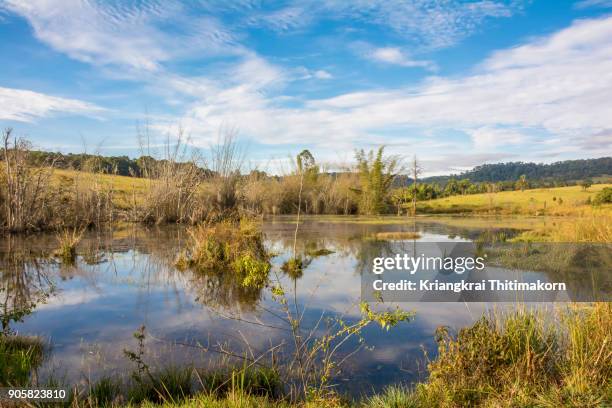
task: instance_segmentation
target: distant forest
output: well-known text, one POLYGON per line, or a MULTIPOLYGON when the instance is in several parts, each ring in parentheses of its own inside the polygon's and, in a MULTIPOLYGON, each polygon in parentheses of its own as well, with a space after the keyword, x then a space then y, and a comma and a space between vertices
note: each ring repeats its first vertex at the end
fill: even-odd
MULTIPOLYGON (((549 164, 541 164, 522 162, 514 162, 480 165, 471 170, 459 174, 444 176, 425 177, 421 181, 427 183, 436 183, 444 187, 451 179, 458 180, 466 179, 473 183, 492 182, 503 182, 516 181, 522 176, 532 181, 540 181, 552 184, 558 183, 565 184, 603 176, 612 176, 612 157, 602 157, 604 158, 561 161, 549 164)), ((67 154, 52 152, 30 151, 32 162, 40 164, 54 162, 54 167, 137 177, 142 177, 147 168, 152 168, 151 164, 160 160, 145 155, 135 159, 125 156, 106 156, 86 154, 67 154)), ((408 185, 413 181, 410 177, 402 175, 397 177, 393 185, 398 186, 408 185)), ((203 174, 209 170, 202 169, 203 174)))
POLYGON ((493 164, 486 164, 476 167, 472 170, 456 175, 428 177, 421 180, 430 183, 437 183, 444 185, 451 179, 467 179, 473 182, 495 182, 516 181, 523 175, 529 180, 568 182, 572 182, 603 176, 612 176, 612 157, 602 157, 604 158, 561 161, 549 164, 541 164, 521 162, 513 162, 493 164))

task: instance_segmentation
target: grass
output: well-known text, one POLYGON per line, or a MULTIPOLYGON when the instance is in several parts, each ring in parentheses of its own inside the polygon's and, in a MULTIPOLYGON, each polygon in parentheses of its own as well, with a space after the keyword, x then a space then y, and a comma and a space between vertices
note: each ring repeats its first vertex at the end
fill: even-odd
POLYGON ((472 326, 461 330, 455 337, 444 328, 438 330, 438 357, 428 364, 429 379, 412 389, 401 386, 390 387, 383 393, 373 396, 364 405, 368 407, 583 407, 604 407, 612 403, 612 352, 609 345, 612 340, 612 306, 608 302, 584 306, 573 306, 554 312, 554 316, 524 308, 509 312, 498 312, 482 318, 472 326))
MULTIPOLYGON (((611 188, 612 184, 596 184, 585 190, 578 186, 536 189, 521 191, 506 191, 489 194, 458 195, 417 203, 417 213, 424 214, 448 214, 485 213, 533 215, 582 215, 589 212, 590 204, 596 195, 606 187, 611 188)), ((113 191, 113 203, 116 208, 126 210, 131 208, 135 202, 140 203, 146 199, 147 192, 156 180, 115 175, 91 173, 69 170, 56 169, 53 173, 54 179, 58 182, 69 183, 78 180, 84 185, 96 182, 99 186, 113 191)), ((359 217, 356 221, 365 222, 367 218, 375 220, 381 217, 359 217)), ((347 217, 340 217, 345 221, 347 217)))
POLYGON ((286 274, 293 279, 298 279, 302 277, 304 271, 308 266, 313 259, 308 258, 304 258, 299 255, 295 257, 292 257, 282 264, 281 269, 286 274))
POLYGON ((85 229, 79 231, 75 228, 71 230, 66 229, 59 233, 58 232, 57 238, 59 245, 58 249, 54 253, 62 262, 62 263, 70 265, 75 263, 76 257, 76 247, 81 240, 85 229))
MULTIPOLYGON (((391 386, 382 392, 361 400, 351 401, 333 395, 315 400, 291 401, 283 397, 283 383, 277 372, 269 369, 235 369, 213 372, 199 371, 189 367, 171 367, 152 373, 149 379, 124 383, 107 377, 89 385, 85 392, 77 393, 70 406, 77 407, 102 407, 106 406, 183 408, 200 407, 358 407, 363 408, 404 407, 408 408, 441 407, 605 407, 612 403, 612 304, 608 303, 574 304, 547 310, 522 307, 490 312, 471 326, 460 330, 455 334, 443 327, 436 331, 437 356, 427 363, 428 379, 411 387, 402 384, 391 386)), ((42 355, 41 341, 28 338, 2 337, 0 356, 15 355, 15 350, 30 350, 31 356, 42 355)), ((28 374, 23 370, 12 370, 11 377, 17 375, 27 382, 28 374)))
POLYGON ((0 386, 25 386, 29 384, 31 372, 41 364, 44 356, 44 346, 40 338, 34 337, 30 337, 0 334, 0 386))
POLYGON ((323 399, 292 401, 282 397, 282 381, 275 372, 263 370, 245 374, 243 370, 198 374, 197 370, 184 371, 185 375, 158 377, 164 386, 175 390, 161 398, 155 396, 142 400, 123 398, 116 394, 119 387, 107 378, 89 389, 89 396, 72 406, 99 407, 102 401, 124 401, 113 406, 182 408, 201 407, 303 407, 408 408, 451 407, 578 407, 582 408, 611 406, 612 400, 612 304, 606 303, 589 304, 574 304, 555 309, 532 309, 521 307, 510 310, 496 310, 455 334, 445 327, 437 329, 436 338, 438 348, 437 357, 427 363, 428 379, 413 386, 398 384, 389 387, 382 392, 359 400, 348 400, 332 394, 323 399), (193 375, 198 379, 187 392, 171 384, 187 384, 187 378, 193 375))
POLYGON ((269 256, 263 244, 263 238, 259 224, 254 220, 243 218, 238 222, 230 220, 209 224, 201 224, 190 229, 191 242, 187 250, 180 255, 176 263, 179 269, 189 268, 203 272, 215 271, 220 272, 229 270, 237 281, 244 287, 260 289, 266 285, 270 268, 269 256))
POLYGON ((204 394, 192 397, 180 403, 173 403, 171 402, 160 405, 151 404, 147 402, 141 405, 142 408, 162 407, 165 408, 251 408, 287 408, 296 406, 287 402, 274 400, 267 397, 254 396, 244 392, 236 391, 224 397, 220 397, 213 395, 204 394))
POLYGON ((407 231, 399 231, 395 232, 381 232, 374 234, 374 238, 378 240, 409 240, 418 239, 422 236, 419 233, 407 231))
POLYGON ((113 191, 113 203, 116 208, 125 210, 130 209, 135 197, 139 202, 143 200, 146 192, 149 186, 150 180, 144 178, 115 175, 71 170, 53 169, 53 180, 58 186, 61 184, 74 184, 76 180, 85 185, 99 184, 101 188, 113 191))
POLYGON ((554 242, 577 243, 593 242, 600 243, 608 243, 612 242, 612 212, 607 209, 594 209, 589 216, 579 217, 571 217, 563 219, 557 219, 551 222, 545 224, 541 224, 537 227, 522 233, 512 240, 516 242, 554 242))
MULTIPOLYGON (((214 406, 229 406, 222 404, 245 403, 251 404, 264 403, 274 407, 282 401, 282 385, 278 373, 268 368, 238 368, 220 371, 202 371, 189 367, 174 367, 170 366, 151 373, 148 377, 137 380, 133 379, 125 382, 109 377, 104 377, 89 385, 86 389, 76 393, 70 405, 76 407, 153 406, 181 407, 200 406, 205 403, 214 406)), ((228 405, 232 406, 245 406, 243 405, 228 405)))
MULTIPOLYGON (((506 191, 488 194, 459 195, 421 202, 417 203, 417 213, 440 214, 490 213, 501 214, 544 215, 562 216, 571 215, 579 216, 589 214, 592 208, 591 203, 598 193, 611 184, 596 184, 585 190, 578 186, 536 189, 521 191, 506 191)), ((612 208, 608 204, 607 209, 612 208)))

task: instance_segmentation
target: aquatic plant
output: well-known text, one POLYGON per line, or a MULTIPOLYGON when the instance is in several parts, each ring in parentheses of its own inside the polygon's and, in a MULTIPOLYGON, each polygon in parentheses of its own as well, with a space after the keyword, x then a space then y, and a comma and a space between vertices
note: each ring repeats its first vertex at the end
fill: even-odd
POLYGON ((76 247, 81 240, 85 230, 74 228, 72 229, 65 229, 61 232, 57 234, 57 240, 59 244, 58 249, 54 252, 55 256, 59 258, 62 263, 70 265, 75 263, 76 257, 76 247))
POLYGON ((262 289, 267 283, 270 267, 269 256, 263 244, 263 237, 259 225, 255 220, 247 218, 241 218, 237 223, 232 220, 226 220, 219 222, 201 224, 190 229, 190 243, 187 249, 180 254, 175 265, 180 269, 190 268, 196 271, 207 273, 213 272, 217 274, 228 273, 245 288, 251 288, 262 289))

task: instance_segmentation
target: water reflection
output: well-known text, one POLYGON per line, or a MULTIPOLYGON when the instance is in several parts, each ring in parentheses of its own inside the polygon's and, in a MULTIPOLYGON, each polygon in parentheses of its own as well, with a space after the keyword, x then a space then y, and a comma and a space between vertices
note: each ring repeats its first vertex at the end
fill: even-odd
POLYGON ((22 241, 9 236, 4 242, 3 250, 0 254, 0 262, 2 273, 0 277, 0 321, 2 325, 2 332, 6 334, 13 332, 12 323, 23 321, 26 316, 30 315, 37 306, 45 302, 54 292, 54 285, 50 277, 50 271, 52 264, 45 260, 44 254, 36 253, 22 241))
MULTIPOLYGON (((79 258, 73 267, 62 267, 49 257, 56 245, 54 236, 18 237, 6 238, 0 245, 2 324, 21 333, 48 336, 53 346, 53 352, 40 373, 41 377, 52 375, 76 381, 84 377, 96 378, 109 373, 121 372, 129 364, 123 357, 123 348, 133 348, 132 333, 143 323, 151 335, 147 342, 151 365, 191 363, 217 364, 217 356, 186 344, 240 350, 249 347, 257 353, 288 338, 285 331, 262 326, 275 326, 279 323, 269 312, 278 311, 277 306, 264 292, 246 289, 226 274, 179 271, 174 266, 177 255, 186 243, 188 233, 181 227, 139 228, 131 227, 88 233, 78 247, 79 258)), ((412 223, 349 223, 307 220, 300 227, 297 251, 310 261, 300 276, 283 275, 280 266, 292 256, 294 224, 283 218, 264 223, 265 245, 275 254, 272 271, 297 292, 298 301, 304 308, 304 325, 312 328, 323 314, 340 314, 349 321, 359 319, 360 276, 370 269, 372 257, 415 251, 414 241, 378 241, 370 238, 378 232, 416 230, 421 234, 420 242, 463 241, 477 240, 483 233, 513 236, 517 230, 456 227, 429 220, 412 223)), ((349 363, 338 380, 343 389, 357 391, 367 384, 373 390, 391 382, 416 380, 423 375, 423 349, 434 353, 434 329, 441 325, 458 328, 469 324, 481 316, 488 304, 411 303, 402 305, 405 309, 416 311, 416 319, 387 333, 374 325, 364 331, 365 340, 373 349, 360 351, 349 363)))

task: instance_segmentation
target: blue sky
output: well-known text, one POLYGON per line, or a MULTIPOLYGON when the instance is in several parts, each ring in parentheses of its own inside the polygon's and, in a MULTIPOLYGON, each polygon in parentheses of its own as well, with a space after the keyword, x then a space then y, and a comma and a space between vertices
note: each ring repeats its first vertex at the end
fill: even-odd
POLYGON ((138 132, 146 128, 154 147, 182 128, 192 144, 206 150, 223 132, 235 130, 248 150, 248 165, 277 173, 288 156, 308 147, 319 161, 332 168, 351 162, 355 149, 387 145, 390 152, 421 159, 426 174, 440 174, 467 169, 486 162, 519 161, 549 162, 573 158, 602 157, 612 153, 612 0, 550 1, 495 0, 463 1, 444 0, 302 1, 263 2, 246 0, 176 2, 169 0, 94 1, 62 0, 0 0, 0 126, 10 126, 42 149, 78 152, 84 150, 113 155, 139 156, 138 132))

